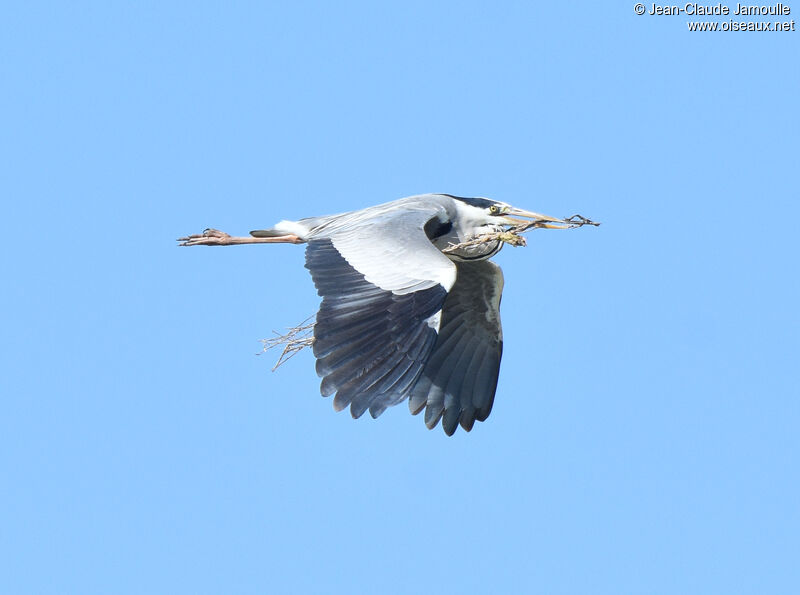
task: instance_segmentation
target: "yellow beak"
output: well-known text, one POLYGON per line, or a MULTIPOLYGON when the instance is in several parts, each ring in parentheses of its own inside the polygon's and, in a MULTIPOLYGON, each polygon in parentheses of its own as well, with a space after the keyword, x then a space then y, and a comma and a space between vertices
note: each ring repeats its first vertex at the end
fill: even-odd
POLYGON ((550 229, 568 229, 569 226, 565 220, 512 207, 504 214, 512 216, 503 216, 509 225, 514 225, 527 224, 533 222, 539 227, 550 229), (517 217, 524 217, 527 219, 521 219, 517 217))

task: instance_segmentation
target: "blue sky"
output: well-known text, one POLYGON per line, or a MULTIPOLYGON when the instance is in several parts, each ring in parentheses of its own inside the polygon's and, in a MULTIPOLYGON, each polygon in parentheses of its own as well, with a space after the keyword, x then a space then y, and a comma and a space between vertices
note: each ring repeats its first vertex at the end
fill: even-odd
POLYGON ((47 3, 6 5, 1 21, 0 190, 4 200, 2 392, 0 423, 0 591, 10 593, 413 593, 793 593, 800 589, 798 479, 798 220, 799 122, 798 33, 688 33, 685 17, 636 16, 632 3, 466 3, 207 4, 47 3), (314 313, 318 301, 298 245, 178 249, 174 238, 211 226, 238 234, 288 219, 354 209, 421 192, 482 195, 560 217, 580 213, 603 222, 603 227, 530 234, 528 248, 503 250, 505 351, 495 407, 488 421, 450 439, 401 407, 356 422, 320 397, 311 355, 305 352, 272 374, 273 355, 256 357, 261 339, 314 313))

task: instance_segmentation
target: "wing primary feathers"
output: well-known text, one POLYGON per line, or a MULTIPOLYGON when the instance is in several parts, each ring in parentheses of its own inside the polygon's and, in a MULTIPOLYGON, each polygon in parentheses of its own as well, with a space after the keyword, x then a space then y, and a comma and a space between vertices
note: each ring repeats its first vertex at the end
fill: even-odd
POLYGON ((499 267, 487 261, 458 263, 458 277, 444 304, 437 342, 427 363, 409 398, 409 410, 415 414, 425 409, 425 424, 432 429, 441 420, 445 434, 452 435, 459 424, 466 430, 471 430, 476 420, 485 421, 491 410, 496 388, 502 349, 502 336, 499 317, 499 298, 502 287, 502 274, 499 267))

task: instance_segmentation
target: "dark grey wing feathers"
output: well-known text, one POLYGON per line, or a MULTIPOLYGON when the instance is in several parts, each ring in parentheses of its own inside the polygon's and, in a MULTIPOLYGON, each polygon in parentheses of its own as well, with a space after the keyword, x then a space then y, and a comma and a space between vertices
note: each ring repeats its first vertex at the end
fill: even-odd
POLYGON ((446 288, 438 283, 405 293, 396 293, 371 283, 344 258, 330 239, 311 239, 306 250, 306 265, 323 300, 317 315, 313 350, 317 361, 317 371, 322 376, 321 393, 327 397, 335 393, 334 406, 338 411, 349 405, 354 418, 370 409, 373 416, 379 415, 386 407, 401 401, 421 372, 436 339, 436 330, 425 322, 440 311, 447 294, 446 288))
POLYGON ((441 418, 444 431, 450 436, 460 424, 467 432, 473 427, 475 420, 484 421, 491 411, 496 389, 502 352, 502 333, 499 314, 499 307, 503 284, 502 272, 498 266, 487 260, 472 262, 460 262, 457 266, 457 279, 444 304, 437 342, 420 378, 409 396, 409 408, 414 415, 425 408, 425 424, 432 429, 441 418))

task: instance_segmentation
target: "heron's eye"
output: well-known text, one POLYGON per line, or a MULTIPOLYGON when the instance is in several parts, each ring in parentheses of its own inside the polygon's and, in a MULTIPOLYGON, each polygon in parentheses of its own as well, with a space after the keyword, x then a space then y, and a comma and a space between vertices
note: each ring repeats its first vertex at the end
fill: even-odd
POLYGON ((489 209, 490 214, 491 214, 495 215, 500 213, 500 208, 496 205, 491 205, 489 209))

